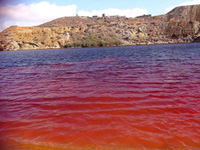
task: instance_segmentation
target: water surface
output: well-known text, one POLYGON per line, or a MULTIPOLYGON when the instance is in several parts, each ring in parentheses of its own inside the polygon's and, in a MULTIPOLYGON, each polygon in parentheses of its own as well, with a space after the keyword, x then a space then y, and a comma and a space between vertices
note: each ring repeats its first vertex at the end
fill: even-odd
POLYGON ((72 150, 83 149, 87 150, 91 149, 106 150, 113 149, 117 150, 144 149, 200 149, 200 44, 172 44, 170 45, 134 46, 120 47, 93 48, 75 49, 45 50, 0 52, 0 141, 1 149, 9 150, 20 149, 49 149, 65 149, 72 150))

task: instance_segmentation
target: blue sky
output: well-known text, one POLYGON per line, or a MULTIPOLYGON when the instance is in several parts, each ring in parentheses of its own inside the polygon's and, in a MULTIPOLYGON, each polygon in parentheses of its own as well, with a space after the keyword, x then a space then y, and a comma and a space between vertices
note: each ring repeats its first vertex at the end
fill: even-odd
POLYGON ((185 5, 200 4, 200 0, 55 0, 0 0, 0 31, 10 26, 10 25, 31 26, 40 24, 50 20, 65 16, 73 16, 77 14, 84 16, 100 15, 100 14, 104 13, 107 15, 121 15, 129 17, 134 17, 139 15, 148 14, 157 15, 164 14, 168 11, 177 6, 185 5))
MULTIPOLYGON (((65 5, 70 5, 74 4, 77 5, 77 10, 87 10, 85 11, 99 10, 111 8, 126 9, 141 8, 145 8, 147 9, 149 13, 156 15, 165 13, 165 9, 169 7, 179 5, 186 2, 190 2, 190 0, 45 0, 48 1, 50 3, 54 3, 54 4, 62 6, 65 5)), ((2 3, 4 5, 8 4, 15 5, 22 3, 28 4, 41 2, 43 0, 3 0, 2 3)))

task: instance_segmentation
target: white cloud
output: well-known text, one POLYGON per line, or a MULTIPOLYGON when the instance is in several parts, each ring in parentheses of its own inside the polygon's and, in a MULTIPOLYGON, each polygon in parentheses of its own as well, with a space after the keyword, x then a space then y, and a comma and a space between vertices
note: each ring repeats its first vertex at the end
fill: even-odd
MULTIPOLYGON (((29 5, 24 4, 24 3, 16 5, 6 5, 4 6, 0 4, 0 31, 1 31, 11 25, 28 26, 33 26, 38 25, 57 18, 67 16, 75 16, 77 12, 77 6, 75 5, 59 6, 55 4, 47 2, 48 1, 44 1, 42 2, 29 4, 29 5)), ((147 14, 147 9, 142 9, 138 8, 132 9, 123 9, 109 8, 111 9, 98 10, 88 11, 82 10, 77 13, 81 16, 92 16, 96 15, 100 16, 104 13, 108 16, 118 15, 120 16, 133 17, 145 14, 147 14)))
POLYGON ((47 21, 48 21, 61 17, 68 16, 72 16, 76 15, 76 9, 77 9, 76 5, 60 6, 54 5, 56 4, 51 4, 45 1, 42 2, 29 4, 30 5, 20 4, 15 6, 11 5, 8 5, 4 6, 0 5, 0 18, 6 18, 6 22, 0 25, 0 28, 1 30, 6 28, 11 24, 8 24, 8 20, 10 22, 15 22, 16 25, 23 26, 29 26, 38 25, 47 21))
POLYGON ((111 9, 99 10, 95 10, 88 12, 90 11, 86 11, 82 10, 77 13, 81 16, 93 16, 95 15, 100 16, 105 13, 107 16, 120 15, 118 16, 134 17, 139 16, 145 14, 147 14, 147 9, 142 9, 138 8, 132 9, 124 9, 124 10, 113 8, 109 8, 111 9))
POLYGON ((166 8, 165 13, 166 11, 166 13, 170 11, 176 7, 180 6, 193 5, 200 4, 200 0, 192 0, 194 1, 190 1, 182 3, 178 5, 173 6, 166 8))

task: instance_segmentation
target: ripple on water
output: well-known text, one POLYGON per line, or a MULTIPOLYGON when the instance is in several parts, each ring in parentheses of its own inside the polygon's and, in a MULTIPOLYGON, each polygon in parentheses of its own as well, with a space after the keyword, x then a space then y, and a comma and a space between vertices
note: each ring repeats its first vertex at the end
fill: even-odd
MULTIPOLYGON (((0 69, 0 76, 1 80, 0 85, 0 145, 6 149, 65 149, 69 150, 86 149, 93 149, 106 150, 113 149, 117 150, 144 149, 200 149, 200 81, 200 70, 198 66, 200 55, 190 44, 185 51, 172 52, 173 44, 163 50, 157 50, 147 51, 146 47, 141 47, 144 51, 135 50, 130 47, 122 48, 118 48, 120 55, 115 51, 110 48, 108 53, 105 48, 101 50, 103 54, 105 50, 108 56, 101 58, 82 61, 53 64, 45 65, 19 66, 11 68, 4 68, 0 69), (191 56, 190 51, 197 54, 191 56), (159 57, 154 54, 158 53, 159 57)), ((69 61, 70 50, 67 50, 69 54, 65 56, 64 51, 60 51, 69 61)), ((83 51, 75 50, 79 54, 84 53, 83 51)), ((91 56, 96 49, 92 49, 91 56)))

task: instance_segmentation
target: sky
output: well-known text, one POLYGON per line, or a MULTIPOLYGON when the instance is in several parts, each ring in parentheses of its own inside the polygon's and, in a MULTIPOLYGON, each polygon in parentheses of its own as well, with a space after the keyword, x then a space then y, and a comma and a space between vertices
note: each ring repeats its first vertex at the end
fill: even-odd
POLYGON ((35 26, 52 20, 61 17, 70 16, 74 16, 77 14, 80 16, 92 16, 96 15, 101 16, 104 12, 108 16, 117 15, 129 17, 134 17, 146 14, 152 14, 153 16, 158 15, 164 14, 168 12, 174 8, 178 6, 187 5, 200 4, 200 0, 0 0, 0 31, 1 31, 13 25, 24 26, 35 26))

